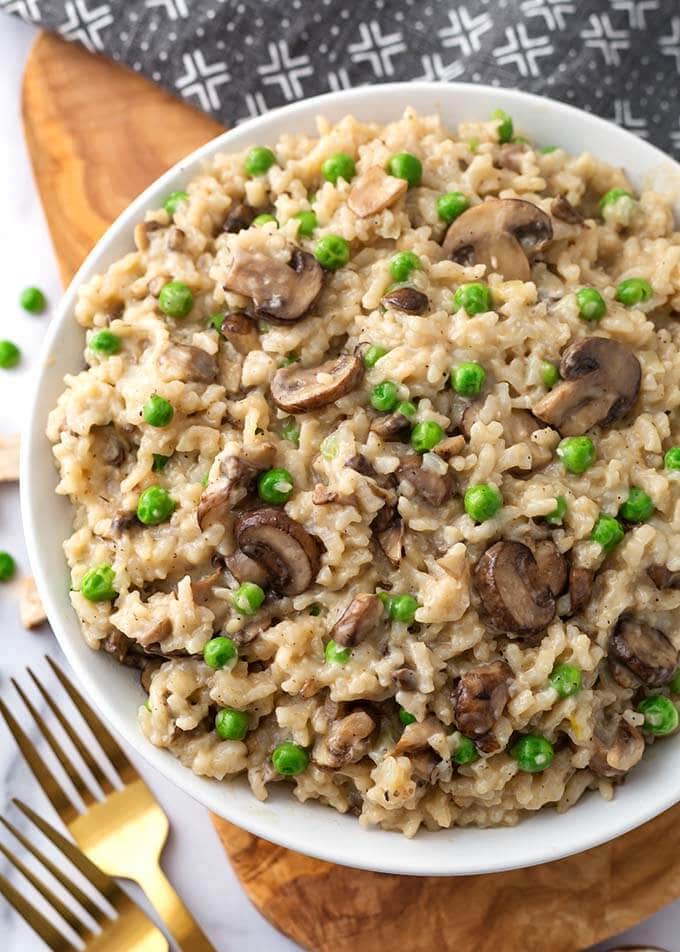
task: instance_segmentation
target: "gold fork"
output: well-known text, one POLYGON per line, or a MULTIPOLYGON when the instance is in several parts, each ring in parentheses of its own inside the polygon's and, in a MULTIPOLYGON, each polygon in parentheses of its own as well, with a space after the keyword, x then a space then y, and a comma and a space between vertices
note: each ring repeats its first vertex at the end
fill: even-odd
POLYGON ((216 952, 163 873, 159 861, 169 830, 168 820, 162 808, 111 734, 64 673, 50 657, 47 661, 104 752, 122 783, 122 788, 115 788, 51 695, 29 667, 28 673, 51 711, 86 765, 104 795, 103 800, 96 797, 17 681, 10 679, 33 719, 85 805, 84 813, 74 806, 4 702, 0 698, 0 712, 34 775, 56 811, 88 859, 110 876, 129 878, 140 885, 175 939, 183 952, 216 952))
MULTIPOLYGON (((88 952, 168 952, 168 943, 161 932, 119 886, 85 857, 82 852, 21 801, 13 800, 15 804, 25 815, 79 871, 108 903, 114 908, 116 915, 112 918, 71 880, 65 872, 38 849, 7 820, 0 816, 0 821, 24 847, 66 890, 98 925, 100 932, 94 933, 73 910, 59 899, 41 879, 4 845, 0 843, 0 851, 83 941, 88 952)), ((0 892, 53 952, 76 952, 75 946, 5 878, 0 875, 0 892)))

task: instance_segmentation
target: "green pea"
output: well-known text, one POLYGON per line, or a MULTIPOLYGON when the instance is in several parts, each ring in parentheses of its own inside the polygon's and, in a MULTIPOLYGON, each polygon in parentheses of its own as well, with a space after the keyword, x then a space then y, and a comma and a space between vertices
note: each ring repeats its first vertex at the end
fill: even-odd
POLYGON ((203 488, 207 488, 209 481, 209 474, 207 471, 201 478, 200 483, 203 488))
POLYGON ((468 315, 473 316, 477 314, 487 312, 492 309, 492 301, 490 288, 481 282, 472 282, 461 285, 456 291, 453 298, 455 310, 464 309, 468 315))
POLYGON ((548 768, 554 759, 554 748, 548 739, 540 735, 533 735, 529 734, 521 737, 510 751, 511 755, 516 761, 520 770, 524 772, 533 773, 540 772, 548 768))
POLYGON ((514 143, 530 145, 530 140, 526 137, 519 135, 514 135, 511 141, 514 143))
POLYGON ((495 485, 483 483, 471 486, 466 491, 464 497, 464 510, 476 523, 482 523, 493 517, 499 511, 503 504, 503 498, 501 492, 495 485))
POLYGON ((629 278, 619 283, 615 296, 617 301, 623 304, 627 307, 632 307, 637 305, 650 299, 653 294, 653 290, 650 284, 645 279, 639 278, 629 278))
POLYGON ((677 730, 680 719, 677 708, 670 699, 663 695, 653 695, 642 700, 636 710, 644 715, 643 731, 644 730, 656 736, 665 736, 677 730))
POLYGON ((238 652, 236 644, 231 638, 224 636, 216 636, 207 642, 203 650, 203 660, 210 667, 217 670, 228 666, 232 668, 238 659, 238 652))
POLYGON ((403 251, 397 253, 390 258, 389 263, 389 271, 392 278, 397 282, 404 282, 408 280, 414 270, 419 270, 422 266, 421 261, 418 255, 410 251, 403 251))
POLYGON ((35 314, 41 313, 46 307, 46 301, 45 296, 41 290, 36 287, 28 287, 20 294, 20 304, 23 309, 30 313, 35 314))
POLYGON ((310 606, 309 610, 309 614, 314 617, 320 616, 322 609, 319 604, 314 603, 310 606))
POLYGON ((606 312, 606 303, 600 292, 593 288, 587 287, 579 290, 576 294, 576 300, 579 310, 579 315, 584 321, 592 322, 600 320, 606 312))
POLYGON ((581 671, 577 666, 565 663, 555 665, 549 677, 550 683, 561 698, 567 698, 576 694, 581 690, 582 684, 582 675, 581 671))
POLYGON ((354 159, 345 152, 338 152, 324 161, 322 168, 322 174, 325 179, 335 185, 340 177, 349 183, 356 173, 356 167, 354 159))
POLYGON ((317 216, 313 210, 303 210, 292 217, 299 222, 297 234, 302 237, 311 237, 318 224, 317 216))
POLYGON ((562 439, 557 448, 557 455, 568 472, 575 474, 582 474, 592 465, 596 457, 596 450, 593 442, 589 437, 583 436, 569 437, 562 439))
POLYGON ((538 151, 542 154, 549 154, 557 150, 559 147, 552 145, 547 145, 542 147, 538 151))
POLYGON ((7 551, 0 551, 0 582, 6 582, 12 578, 16 569, 16 564, 14 559, 7 551))
POLYGON ((333 459, 337 456, 339 449, 336 434, 330 434, 320 443, 320 450, 325 459, 329 460, 333 459))
POLYGON ((436 203, 436 208, 439 218, 448 224, 452 222, 470 207, 469 199, 460 191, 454 191, 439 196, 436 203))
POLYGON ((675 672, 671 680, 668 685, 670 691, 675 694, 680 694, 680 667, 675 672))
POLYGON ((614 550, 624 538, 624 530, 618 520, 612 516, 602 512, 598 517, 592 529, 590 539, 594 542, 600 544, 604 551, 608 553, 614 550))
POLYGON ((147 488, 140 495, 137 507, 137 518, 145 525, 156 525, 169 520, 177 505, 165 488, 155 485, 147 488))
POLYGON ((171 457, 160 454, 153 454, 153 459, 152 470, 155 472, 162 472, 165 468, 171 457))
POLYGON ((252 224, 253 227, 259 227, 274 221, 278 229, 278 222, 276 218, 273 214, 269 213, 262 213, 254 218, 252 224))
POLYGON ((271 756, 271 760, 274 767, 278 773, 284 776, 294 776, 304 771, 307 767, 309 763, 309 756, 306 750, 302 747, 291 742, 285 742, 278 745, 274 750, 271 756))
POLYGON ((667 450, 664 456, 664 467, 669 470, 680 470, 680 446, 674 446, 667 450))
POLYGON ((343 237, 336 235, 330 234, 323 237, 317 242, 314 253, 315 256, 320 265, 328 270, 336 270, 344 266, 348 263, 350 256, 350 247, 348 242, 343 237))
POLYGON ((171 421, 174 415, 174 408, 166 399, 157 394, 153 394, 143 408, 143 416, 145 421, 150 425, 159 428, 167 426, 171 421))
POLYGON ((393 621, 409 625, 413 624, 418 606, 418 602, 414 596, 410 594, 398 594, 390 596, 387 606, 388 614, 389 618, 393 621))
POLYGON ((187 191, 178 190, 170 193, 165 200, 163 204, 163 207, 170 216, 174 215, 179 205, 189 199, 187 191))
POLYGON ((300 426, 294 417, 290 417, 282 423, 281 430, 281 434, 282 438, 297 445, 298 444, 301 430, 300 426))
POLYGON ((225 312, 221 312, 212 315, 207 319, 206 326, 211 327, 219 333, 222 337, 222 329, 226 316, 225 312))
POLYGON ((398 713, 399 719, 403 726, 407 726, 416 722, 417 718, 402 707, 400 707, 398 713))
POLYGON ((452 369, 451 384, 454 391, 460 395, 465 396, 475 396, 479 395, 486 380, 486 371, 478 362, 465 362, 452 369))
POLYGON ((278 362, 278 367, 284 367, 289 366, 300 361, 300 358, 298 354, 292 351, 291 353, 281 358, 278 362))
POLYGON ((434 421, 422 421, 415 424, 411 432, 410 439, 411 446, 419 453, 424 453, 434 448, 445 436, 445 432, 441 426, 434 421))
POLYGON ((620 507, 618 515, 627 522, 632 523, 639 523, 647 521, 653 514, 655 507, 651 497, 640 488, 634 487, 630 490, 628 498, 620 507))
POLYGON ((400 413, 408 418, 414 416, 417 411, 415 404, 410 401, 402 401, 395 407, 395 412, 400 413))
POLYGON ((113 568, 107 564, 101 564, 90 569, 84 574, 81 582, 80 589, 81 594, 89 601, 96 602, 112 600, 117 596, 117 592, 114 588, 115 574, 113 568))
POLYGON ((459 732, 455 732, 453 736, 456 742, 456 746, 452 754, 452 758, 455 763, 459 765, 465 765, 476 761, 479 757, 478 751, 473 741, 469 738, 459 732))
POLYGON ((388 171, 390 175, 407 181, 410 187, 416 186, 420 184, 422 177, 422 162, 415 156, 406 152, 402 152, 391 157, 388 163, 388 171))
POLYGON ((560 495, 555 498, 556 505, 554 510, 553 510, 544 517, 545 521, 553 525, 561 525, 567 510, 567 503, 565 497, 560 495))
POLYGON ((337 645, 335 641, 331 639, 325 644, 324 655, 325 661, 330 664, 335 664, 344 665, 349 661, 351 652, 349 648, 343 648, 337 645))
POLYGON ((175 318, 182 318, 188 315, 193 305, 193 294, 185 283, 178 281, 171 281, 164 285, 160 293, 158 301, 161 311, 168 316, 175 318))
POLYGON ((293 491, 294 483, 292 475, 286 470, 282 468, 275 468, 261 474, 258 478, 257 483, 257 488, 258 494, 263 501, 273 504, 283 504, 288 501, 293 491))
POLYGON ((611 189, 604 194, 599 201, 598 206, 598 210, 602 213, 607 206, 617 203, 622 198, 626 198, 634 200, 634 196, 628 191, 622 188, 619 187, 611 189))
POLYGON ((244 161, 244 167, 246 172, 251 176, 259 176, 265 174, 276 161, 276 157, 273 151, 267 147, 255 146, 248 151, 244 161))
POLYGON ((543 384, 550 389, 556 385, 560 378, 560 375, 558 367, 555 363, 548 361, 543 361, 541 367, 541 375, 543 384))
POLYGON ((122 349, 122 339, 117 335, 107 330, 102 330, 90 337, 89 348, 96 352, 111 355, 117 354, 122 349))
POLYGON ((8 340, 0 340, 0 368, 5 369, 10 369, 14 367, 19 363, 21 356, 20 349, 12 342, 8 340))
POLYGON ((245 712, 229 708, 223 708, 218 711, 214 721, 215 731, 221 740, 228 741, 232 740, 237 741, 243 740, 247 735, 249 727, 249 720, 248 716, 245 712))
POLYGON ((383 412, 390 412, 395 408, 398 402, 398 387, 394 382, 387 380, 378 384, 372 389, 370 399, 371 405, 377 410, 383 412))
POLYGON ((506 143, 512 140, 514 133, 513 121, 507 112, 499 108, 491 114, 491 118, 498 121, 497 127, 498 143, 506 143))
POLYGON ((231 600, 233 605, 239 613, 247 616, 254 615, 262 605, 265 599, 265 591, 258 585, 251 582, 245 582, 240 585, 232 595, 231 600))
POLYGON ((379 345, 371 345, 363 352, 362 359, 366 368, 372 368, 381 358, 387 354, 387 349, 379 345))

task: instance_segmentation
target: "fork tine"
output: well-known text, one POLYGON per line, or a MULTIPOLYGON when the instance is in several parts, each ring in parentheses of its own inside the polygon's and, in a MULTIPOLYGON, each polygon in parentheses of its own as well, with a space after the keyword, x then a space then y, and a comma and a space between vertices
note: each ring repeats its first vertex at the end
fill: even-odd
POLYGON ((46 656, 47 661, 90 729, 104 750, 112 764, 120 776, 126 783, 138 777, 137 772, 117 742, 91 707, 85 700, 65 674, 51 657, 46 656))
POLYGON ((41 787, 64 823, 70 823, 78 814, 75 808, 62 789, 47 766, 43 763, 35 747, 21 728, 7 707, 4 701, 0 698, 0 712, 15 740, 23 756, 41 787))
POLYGON ((107 795, 113 792, 114 788, 111 782, 62 712, 34 673, 31 668, 27 667, 28 673, 51 711, 87 766, 102 790, 107 795))
POLYGON ((83 892, 77 884, 71 882, 65 874, 50 859, 39 852, 33 845, 16 827, 3 817, 0 817, 0 821, 12 834, 24 848, 40 861, 49 872, 97 922, 101 923, 107 918, 98 905, 93 902, 87 894, 83 892))
POLYGON ((39 935, 53 952, 76 952, 75 948, 29 901, 25 899, 6 878, 0 875, 0 892, 15 910, 20 914, 35 933, 39 935))
POLYGON ((16 798, 13 802, 24 814, 67 858, 114 908, 118 909, 122 902, 127 902, 128 898, 113 879, 102 871, 83 854, 73 843, 68 840, 24 803, 16 798))
MULTIPOLYGON (((69 924, 77 934, 84 938, 90 935, 90 931, 69 907, 65 905, 59 897, 40 880, 38 876, 7 848, 4 844, 0 843, 0 851, 6 858, 24 877, 63 920, 69 924)), ((42 862, 43 858, 39 851, 32 848, 31 852, 42 862)))
POLYGON ((88 807, 95 802, 95 798, 89 788, 85 783, 73 764, 68 757, 50 729, 16 679, 12 677, 10 681, 28 710, 57 759, 73 784, 79 795, 88 807))

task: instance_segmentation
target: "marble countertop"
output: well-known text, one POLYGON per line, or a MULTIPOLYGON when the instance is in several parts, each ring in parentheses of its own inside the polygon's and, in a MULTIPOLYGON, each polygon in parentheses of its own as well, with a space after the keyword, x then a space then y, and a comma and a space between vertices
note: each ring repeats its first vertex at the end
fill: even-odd
MULTIPOLYGON (((22 428, 37 363, 36 357, 49 315, 26 316, 15 302, 23 286, 38 284, 53 304, 61 293, 55 261, 23 143, 20 114, 20 87, 23 65, 36 30, 23 23, 0 14, 0 143, 0 190, 6 223, 0 231, 0 255, 5 305, 0 336, 12 338, 21 348, 24 358, 19 368, 0 378, 0 433, 7 434, 22 428)), ((298 947, 275 931, 251 905, 238 884, 220 846, 205 809, 146 768, 138 756, 128 751, 169 815, 172 833, 163 858, 166 872, 220 952, 263 952, 293 952, 298 947), (196 857, 200 857, 200 875, 196 876, 196 857)), ((48 629, 33 633, 25 632, 18 621, 17 586, 15 582, 2 587, 0 602, 0 693, 11 702, 16 697, 8 679, 13 676, 25 681, 26 664, 45 674, 44 653, 60 657, 58 646, 48 629)), ((16 819, 11 797, 21 797, 51 818, 49 808, 3 725, 0 725, 0 799, 2 814, 16 819)), ((0 548, 14 553, 21 573, 30 573, 22 536, 17 486, 4 484, 0 488, 0 548)), ((663 946, 671 952, 680 951, 680 901, 625 935, 625 941, 663 946)), ((0 897, 0 945, 5 952, 39 952, 44 946, 0 897)), ((615 944, 610 941, 601 947, 602 952, 615 944)), ((0 869, 6 875, 4 860, 0 869)))

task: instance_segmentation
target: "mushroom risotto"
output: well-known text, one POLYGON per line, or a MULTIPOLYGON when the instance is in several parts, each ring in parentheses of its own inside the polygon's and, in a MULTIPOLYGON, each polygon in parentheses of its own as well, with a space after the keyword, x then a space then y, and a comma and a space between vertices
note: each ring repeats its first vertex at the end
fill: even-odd
POLYGON ((134 228, 135 249, 81 288, 75 317, 86 330, 85 369, 70 376, 47 425, 60 473, 58 492, 71 497, 76 527, 64 547, 73 578, 71 598, 88 644, 139 670, 149 700, 139 709, 141 731, 197 773, 223 781, 245 772, 258 799, 275 783, 388 830, 508 824, 548 804, 564 811, 591 788, 608 798, 657 738, 678 730, 680 572, 680 435, 680 242, 667 199, 651 190, 636 194, 620 169, 516 136, 508 115, 462 125, 454 136, 437 119, 409 112, 389 125, 320 121, 318 138, 290 134, 275 145, 219 157, 134 228))

